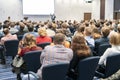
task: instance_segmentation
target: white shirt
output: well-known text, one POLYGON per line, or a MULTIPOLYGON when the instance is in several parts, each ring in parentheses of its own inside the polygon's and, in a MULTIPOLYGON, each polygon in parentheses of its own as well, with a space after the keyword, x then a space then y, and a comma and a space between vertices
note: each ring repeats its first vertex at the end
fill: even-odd
POLYGON ((107 57, 113 55, 120 54, 120 45, 118 46, 113 46, 112 44, 112 47, 107 49, 102 56, 101 56, 98 64, 102 64, 106 65, 106 61, 107 57))

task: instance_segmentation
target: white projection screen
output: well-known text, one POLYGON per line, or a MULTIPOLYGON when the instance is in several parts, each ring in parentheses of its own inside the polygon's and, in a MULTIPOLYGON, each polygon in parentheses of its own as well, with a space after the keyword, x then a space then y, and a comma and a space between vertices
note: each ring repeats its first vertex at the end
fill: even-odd
POLYGON ((22 0, 23 2, 23 15, 47 15, 54 14, 54 0, 22 0))

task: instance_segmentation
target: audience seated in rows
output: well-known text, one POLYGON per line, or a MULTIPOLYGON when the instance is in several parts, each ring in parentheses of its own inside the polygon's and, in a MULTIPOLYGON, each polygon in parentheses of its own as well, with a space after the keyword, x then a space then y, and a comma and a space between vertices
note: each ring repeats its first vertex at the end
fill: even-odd
MULTIPOLYGON (((67 41, 68 41, 73 44, 72 39, 71 41, 71 37, 70 36, 70 40, 68 36, 69 33, 73 33, 74 35, 74 31, 76 36, 77 36, 76 32, 77 33, 81 33, 80 34, 82 33, 82 35, 84 30, 85 35, 84 33, 85 40, 86 38, 86 42, 85 44, 91 45, 95 47, 95 51, 97 55, 99 45, 107 43, 109 44, 109 40, 108 36, 110 31, 109 27, 111 27, 115 32, 118 28, 118 33, 120 32, 119 27, 119 23, 117 23, 117 21, 113 20, 115 21, 101 20, 96 20, 84 21, 84 20, 80 22, 79 22, 75 20, 72 22, 71 20, 67 21, 67 20, 64 21, 60 20, 52 22, 49 21, 49 20, 45 22, 39 21, 40 22, 35 22, 33 23, 31 20, 30 22, 27 18, 27 22, 26 20, 22 20, 18 22, 14 22, 9 19, 10 20, 5 20, 2 26, 0 31, 1 31, 3 37, 4 34, 2 33, 4 28, 9 28, 11 29, 11 26, 15 26, 13 27, 12 28, 15 28, 19 31, 15 34, 20 35, 24 35, 23 40, 23 41, 20 41, 20 44, 23 44, 24 40, 26 34, 27 35, 29 33, 34 35, 36 37, 35 41, 36 39, 37 44, 44 42, 49 42, 51 43, 52 41, 50 37, 49 38, 49 40, 47 37, 47 41, 43 39, 44 37, 45 39, 46 33, 50 32, 48 33, 50 34, 47 34, 48 35, 46 36, 51 36, 53 37, 56 33, 58 30, 62 30, 61 31, 67 38, 66 42, 67 41), (45 34, 44 32, 44 30, 40 32, 39 31, 42 28, 47 28, 47 32, 45 30, 45 34), (45 35, 43 36, 41 36, 41 35, 42 32, 45 35), (53 32, 51 33, 50 33, 51 30, 53 32), (12 24, 15 23, 16 25, 12 24), (29 31, 29 32, 26 31, 30 30, 29 31), (36 30, 36 32, 33 31, 36 30), (100 34, 101 31, 101 36, 100 34), (95 44, 94 42, 95 39, 95 44), (33 24, 35 23, 35 25, 33 24), (37 25, 37 29, 36 27, 37 25), (103 27, 104 26, 106 27, 103 27), (38 34, 37 32, 38 31, 38 34), (39 39, 40 38, 42 39, 39 39)), ((51 49, 52 48, 56 46, 57 46, 53 41, 54 45, 52 46, 50 45, 51 49)), ((69 49, 64 47, 66 47, 64 43, 64 46, 63 46, 65 49, 69 49)), ((89 49, 87 49, 84 51, 89 51, 89 49)), ((73 50, 73 45, 71 45, 72 47, 73 50)), ((74 38, 75 36, 73 36, 73 40, 74 38)), ((19 47, 23 47, 22 45, 19 47)), ((83 36, 81 35, 80 35, 78 36, 83 36)), ((75 53, 73 54, 78 54, 76 53, 75 53)), ((62 58, 62 56, 59 57, 62 58)), ((10 39, 12 38, 11 36, 10 39)), ((70 44, 69 47, 70 49, 70 44)), ((46 50, 47 46, 45 49, 46 50)), ((73 59, 74 61, 74 56, 73 59)), ((72 60, 71 63, 72 65, 72 60)), ((48 52, 50 52, 49 50, 48 52)), ((112 33, 111 34, 112 36, 112 33)), ((2 39, 1 40, 2 42, 2 39)), ((79 40, 80 42, 80 39, 79 40)), ((3 42, 4 44, 4 41, 3 42)), ((74 50, 73 51, 74 53, 74 50)), ((44 51, 43 52, 44 54, 44 51)), ((71 56, 72 58, 72 55, 71 56)))

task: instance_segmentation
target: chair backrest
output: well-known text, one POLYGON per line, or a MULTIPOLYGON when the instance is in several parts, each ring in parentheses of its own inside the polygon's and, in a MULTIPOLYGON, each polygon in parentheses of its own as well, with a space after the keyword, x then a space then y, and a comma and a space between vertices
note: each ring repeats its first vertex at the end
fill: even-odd
POLYGON ((99 59, 99 57, 97 56, 93 57, 89 57, 84 59, 79 62, 79 66, 78 71, 79 69, 78 79, 76 80, 93 80, 94 74, 95 76, 95 71, 97 67, 99 59))
POLYGON ((22 40, 23 36, 24 35, 19 35, 17 36, 19 41, 22 40))
POLYGON ((98 49, 98 54, 97 52, 98 56, 102 56, 104 52, 105 52, 107 48, 111 47, 111 45, 109 44, 101 44, 98 49))
POLYGON ((91 51, 91 55, 94 55, 94 46, 89 46, 89 47, 91 51))
POLYGON ((120 52, 119 54, 113 55, 108 57, 106 62, 105 73, 105 78, 110 76, 116 72, 116 71, 120 69, 120 52))
POLYGON ((42 80, 66 80, 65 77, 66 79, 66 75, 68 68, 69 64, 67 63, 63 63, 59 64, 60 63, 56 64, 53 64, 43 67, 42 72, 42 80))
POLYGON ((40 47, 43 49, 46 47, 44 46, 50 45, 50 42, 47 42, 38 44, 36 45, 40 47))
POLYGON ((18 52, 18 47, 19 41, 17 40, 7 40, 9 41, 5 41, 4 43, 6 51, 5 50, 6 56, 15 56, 18 52))
POLYGON ((35 51, 31 51, 26 53, 25 54, 23 57, 24 60, 26 65, 26 71, 23 71, 23 73, 28 73, 28 71, 32 71, 36 73, 39 68, 40 68, 41 64, 40 63, 40 59, 41 51, 39 50, 35 51))

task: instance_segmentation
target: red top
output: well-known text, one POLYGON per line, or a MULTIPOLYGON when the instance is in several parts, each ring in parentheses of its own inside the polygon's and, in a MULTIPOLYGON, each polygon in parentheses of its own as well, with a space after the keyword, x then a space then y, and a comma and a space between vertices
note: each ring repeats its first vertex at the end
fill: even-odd
POLYGON ((20 56, 24 56, 25 53, 30 51, 41 50, 42 50, 42 48, 37 46, 34 46, 30 48, 28 47, 26 47, 22 48, 20 53, 19 54, 20 56))
POLYGON ((52 40, 51 38, 47 36, 43 37, 40 36, 36 38, 37 45, 38 44, 48 42, 50 42, 51 44, 52 40))

